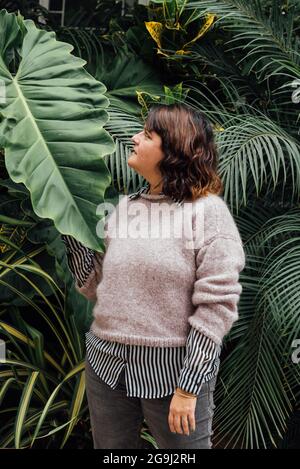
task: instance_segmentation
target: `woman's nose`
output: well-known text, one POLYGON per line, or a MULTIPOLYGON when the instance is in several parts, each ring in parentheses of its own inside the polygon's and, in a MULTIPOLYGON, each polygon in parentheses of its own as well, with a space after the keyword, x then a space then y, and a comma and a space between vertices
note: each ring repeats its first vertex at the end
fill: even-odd
POLYGON ((138 133, 131 137, 131 140, 136 144, 137 144, 139 140, 139 136, 141 132, 138 133))

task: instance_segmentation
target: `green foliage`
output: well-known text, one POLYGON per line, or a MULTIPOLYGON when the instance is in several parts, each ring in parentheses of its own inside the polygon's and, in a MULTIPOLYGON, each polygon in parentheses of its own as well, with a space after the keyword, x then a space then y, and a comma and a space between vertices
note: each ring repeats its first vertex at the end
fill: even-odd
POLYGON ((108 99, 103 95, 106 88, 83 69, 84 61, 71 55, 72 46, 55 40, 55 33, 38 30, 30 19, 23 21, 3 10, 0 13, 0 42, 2 46, 0 62, 0 78, 5 88, 6 98, 0 106, 0 146, 5 148, 5 161, 9 175, 14 182, 23 182, 30 192, 33 209, 39 217, 52 219, 57 229, 62 233, 71 234, 90 247, 100 251, 103 247, 103 242, 96 237, 95 227, 98 220, 96 213, 96 205, 103 202, 105 191, 110 182, 110 176, 102 157, 114 150, 114 143, 107 131, 102 128, 109 117, 105 109, 108 105, 108 99), (16 52, 21 56, 15 75, 9 69, 11 54, 16 52))
MULTIPOLYGON (((7 250, 6 254, 0 262, 0 284, 13 291, 15 296, 22 300, 23 306, 6 305, 0 315, 10 319, 0 319, 1 336, 5 339, 7 350, 7 358, 1 367, 0 378, 3 385, 1 389, 1 400, 6 402, 5 397, 16 406, 16 411, 6 410, 5 421, 0 433, 0 447, 31 447, 35 440, 59 433, 56 442, 61 437, 60 445, 64 446, 75 423, 85 414, 84 391, 84 354, 83 339, 74 317, 75 310, 68 306, 68 294, 60 288, 59 284, 36 262, 34 250, 22 255, 22 250, 16 246, 7 250), (24 282, 31 286, 32 291, 28 294, 21 289, 14 287, 7 274, 11 269, 24 282), (40 281, 46 284, 52 295, 46 296, 39 285, 40 281), (55 418, 57 423, 53 427, 53 412, 55 412, 55 418), (24 320, 24 315, 33 318, 24 320)), ((54 441, 52 437, 48 442, 54 441)))

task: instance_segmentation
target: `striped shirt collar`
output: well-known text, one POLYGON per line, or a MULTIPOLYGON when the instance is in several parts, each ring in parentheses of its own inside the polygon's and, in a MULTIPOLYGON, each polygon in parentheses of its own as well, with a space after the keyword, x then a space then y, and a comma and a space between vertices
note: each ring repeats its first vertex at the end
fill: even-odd
MULTIPOLYGON (((148 181, 142 188, 135 192, 129 195, 128 197, 130 200, 134 200, 138 198, 139 198, 140 194, 148 194, 150 190, 150 184, 148 181)), ((179 206, 183 204, 184 200, 184 198, 176 198, 172 196, 169 197, 179 206)), ((164 195, 163 191, 158 194, 152 194, 155 195, 164 195)))

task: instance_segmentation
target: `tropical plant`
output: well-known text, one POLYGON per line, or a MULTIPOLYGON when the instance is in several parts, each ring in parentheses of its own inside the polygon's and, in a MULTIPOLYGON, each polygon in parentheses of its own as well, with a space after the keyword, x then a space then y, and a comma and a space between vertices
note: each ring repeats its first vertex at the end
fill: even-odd
POLYGON ((169 57, 173 55, 178 59, 177 55, 186 55, 190 53, 189 48, 204 35, 210 28, 214 22, 215 16, 209 13, 204 18, 200 9, 196 8, 189 12, 186 8, 187 0, 151 0, 148 10, 151 21, 145 22, 146 28, 158 46, 157 53, 169 57))
POLYGON ((29 447, 46 438, 45 445, 58 444, 59 436, 61 446, 65 445, 76 423, 87 416, 87 405, 84 399, 84 351, 83 336, 79 327, 80 317, 76 318, 76 309, 74 303, 76 292, 66 265, 64 248, 57 231, 53 226, 41 226, 45 222, 27 214, 25 200, 29 201, 29 193, 19 185, 13 186, 9 180, 6 183, 13 195, 7 201, 9 208, 2 201, 1 213, 12 209, 14 198, 16 209, 19 205, 17 220, 2 214, 0 220, 6 227, 6 231, 1 233, 0 287, 1 306, 0 325, 1 337, 6 341, 6 358, 1 367, 0 380, 2 384, 0 393, 1 417, 0 447, 29 447), (57 272, 63 275, 65 290, 60 289, 62 282, 57 272), (60 270, 54 265, 60 261, 60 270), (47 250, 53 254, 47 257, 47 250), (21 232, 16 236, 16 228, 21 232))
POLYGON ((88 419, 87 406, 84 400, 84 332, 90 326, 91 305, 75 291, 74 284, 66 265, 64 248, 55 224, 64 232, 70 233, 101 250, 101 240, 97 239, 93 229, 96 218, 96 204, 102 201, 111 178, 102 156, 114 149, 113 140, 103 126, 108 118, 106 111, 108 100, 103 95, 106 89, 82 68, 85 62, 71 55, 72 46, 56 41, 55 34, 37 29, 32 22, 1 10, 0 15, 0 71, 2 90, 0 108, 0 146, 5 148, 5 157, 1 151, 1 166, 10 178, 1 180, 1 201, 0 230, 1 252, 0 269, 1 335, 6 341, 8 355, 5 363, 10 369, 1 371, 1 402, 8 399, 9 405, 1 411, 1 447, 17 447, 31 446, 41 439, 52 445, 58 431, 64 431, 60 444, 65 446, 76 423, 88 419), (44 344, 52 350, 45 351, 44 344))
POLYGON ((33 209, 42 218, 51 218, 60 232, 72 235, 88 246, 96 250, 103 250, 104 245, 94 232, 97 222, 96 205, 104 201, 104 193, 110 182, 110 176, 102 157, 114 150, 113 140, 103 126, 109 118, 106 111, 109 101, 104 95, 106 88, 83 69, 84 61, 70 54, 72 47, 55 39, 55 33, 39 30, 31 20, 25 20, 3 10, 0 13, 0 78, 6 94, 0 105, 0 147, 5 148, 5 161, 9 175, 14 182, 23 182, 30 191, 33 209), (14 69, 12 73, 8 67, 12 64, 14 69))

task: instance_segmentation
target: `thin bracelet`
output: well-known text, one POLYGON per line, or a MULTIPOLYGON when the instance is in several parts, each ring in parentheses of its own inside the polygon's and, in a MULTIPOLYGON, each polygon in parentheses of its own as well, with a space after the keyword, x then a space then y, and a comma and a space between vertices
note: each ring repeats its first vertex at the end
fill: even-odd
POLYGON ((197 394, 194 394, 184 390, 185 389, 179 388, 181 387, 176 387, 176 391, 179 391, 177 392, 182 393, 188 396, 197 397, 197 394))
POLYGON ((188 398, 193 398, 198 397, 197 395, 189 393, 187 394, 183 392, 185 391, 182 391, 178 388, 177 387, 174 394, 180 395, 180 396, 188 398))

